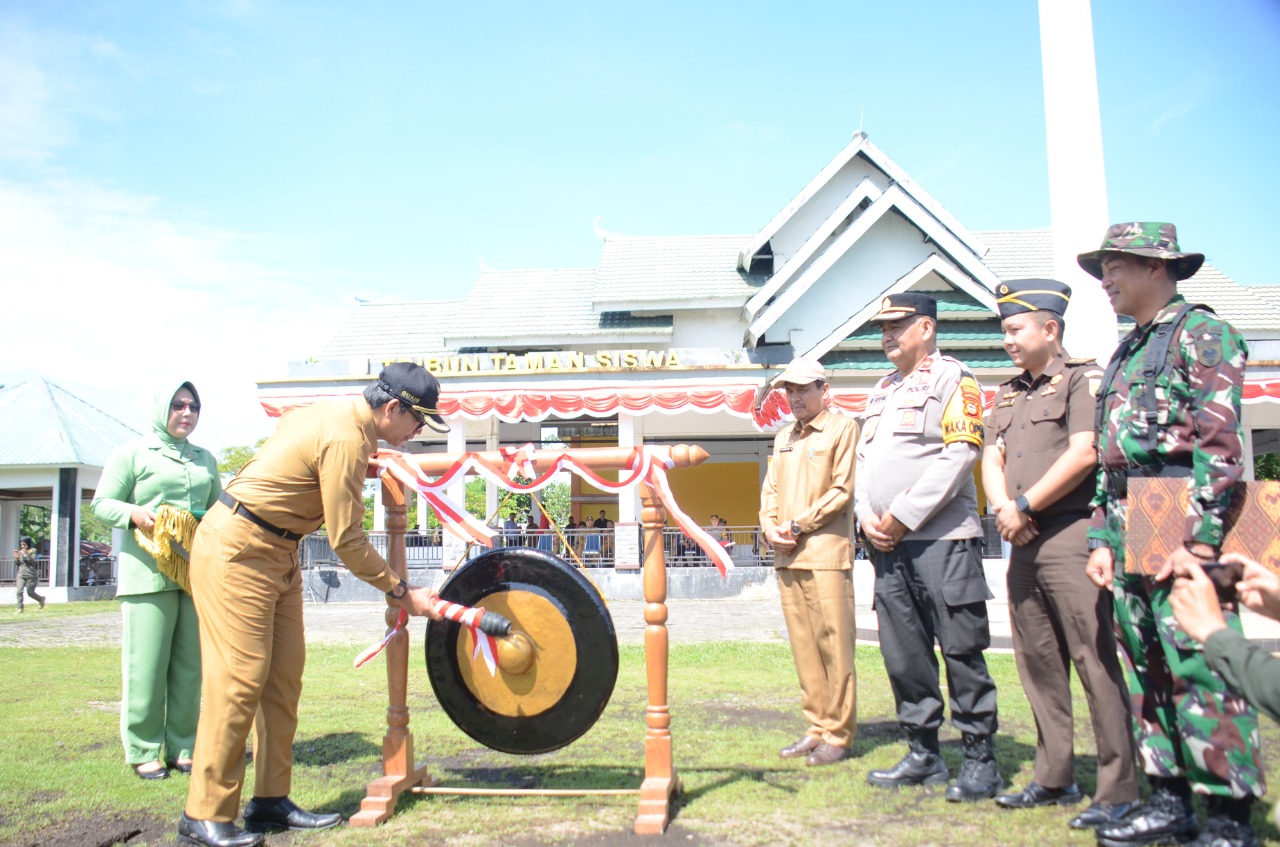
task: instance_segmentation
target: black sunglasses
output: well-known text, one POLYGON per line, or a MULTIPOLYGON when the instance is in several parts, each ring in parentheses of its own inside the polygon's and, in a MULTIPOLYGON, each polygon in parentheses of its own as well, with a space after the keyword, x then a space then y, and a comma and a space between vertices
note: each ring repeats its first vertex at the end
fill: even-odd
POLYGON ((190 409, 193 413, 199 415, 201 408, 200 403, 179 401, 171 401, 170 407, 172 412, 181 412, 185 410, 190 409))

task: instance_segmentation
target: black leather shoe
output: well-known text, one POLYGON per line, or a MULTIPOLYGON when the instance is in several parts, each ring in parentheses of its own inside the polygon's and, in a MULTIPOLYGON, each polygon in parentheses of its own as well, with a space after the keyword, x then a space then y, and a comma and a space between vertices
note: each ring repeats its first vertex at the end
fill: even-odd
POLYGON ((867 778, 869 783, 876 786, 893 788, 905 786, 924 785, 938 785, 947 783, 950 778, 949 770, 939 754, 925 750, 913 748, 893 767, 886 770, 874 770, 868 773, 867 778))
POLYGON ((1020 792, 1002 795, 995 797, 995 802, 1002 807, 1017 809, 1032 808, 1053 805, 1071 805, 1079 802, 1084 798, 1075 783, 1061 788, 1047 788, 1032 781, 1027 787, 1020 792))
POLYGON ((999 774, 994 755, 993 736, 962 733, 965 755, 960 772, 955 782, 948 787, 944 795, 948 802, 971 802, 995 797, 1004 784, 999 774))
POLYGON ((178 829, 178 843, 185 845, 197 845, 201 847, 258 847, 264 843, 264 837, 260 834, 245 832, 231 822, 219 822, 190 819, 184 811, 178 829))
POLYGON ((172 771, 176 771, 182 774, 189 775, 192 773, 193 763, 189 761, 185 763, 181 763, 176 760, 167 760, 166 763, 167 767, 172 771))
POLYGON ((169 770, 165 767, 161 767, 154 770, 144 771, 140 769, 141 765, 133 765, 134 772, 140 779, 147 780, 163 780, 169 777, 169 770))
POLYGON ((789 746, 782 748, 779 754, 781 758, 795 758, 806 756, 821 744, 821 739, 816 736, 806 734, 789 746))
POLYGON ((1196 837, 1198 833, 1197 819, 1188 799, 1166 789, 1157 789, 1143 806, 1135 810, 1122 820, 1112 823, 1100 825, 1096 828, 1097 843, 1103 847, 1131 847, 1172 842, 1177 843, 1188 841, 1196 837))
POLYGON ((1205 826, 1197 838, 1189 847, 1259 847, 1259 843, 1250 826, 1227 818, 1210 816, 1206 821, 1205 826))
POLYGON ((251 799, 244 812, 245 829, 251 832, 271 832, 285 829, 294 831, 327 829, 339 825, 343 820, 340 813, 319 814, 308 812, 300 808, 287 797, 275 798, 256 798, 251 799))
POLYGON ((1112 804, 1095 802, 1069 822, 1069 826, 1074 829, 1089 829, 1123 820, 1129 813, 1138 808, 1139 804, 1135 801, 1112 804))

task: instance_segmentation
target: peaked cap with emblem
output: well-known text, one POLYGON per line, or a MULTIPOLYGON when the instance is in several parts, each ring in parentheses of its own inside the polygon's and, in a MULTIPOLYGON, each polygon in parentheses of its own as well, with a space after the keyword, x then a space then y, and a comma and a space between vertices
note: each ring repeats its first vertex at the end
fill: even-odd
POLYGON ((937 320, 937 302, 935 298, 926 294, 908 291, 889 294, 884 297, 880 304, 880 311, 869 319, 872 322, 893 321, 908 317, 923 315, 937 320))
POLYGON ((448 433, 450 428, 441 415, 438 408, 440 385, 435 376, 421 366, 410 362, 395 362, 386 366, 379 375, 379 385, 400 402, 408 405, 424 416, 426 425, 437 432, 448 433))
POLYGON ((1110 226, 1099 249, 1078 255, 1077 260, 1080 267, 1097 279, 1102 279, 1101 262, 1106 253, 1124 253, 1166 260, 1172 269, 1174 278, 1180 281, 1193 276, 1201 267, 1205 258, 1203 254, 1180 251, 1175 224, 1164 222, 1126 222, 1110 226))
POLYGON ((1064 283, 1050 279, 1016 279, 1000 283, 996 290, 998 308, 1001 319, 1028 312, 1041 311, 1048 311, 1063 315, 1070 300, 1071 288, 1064 283))

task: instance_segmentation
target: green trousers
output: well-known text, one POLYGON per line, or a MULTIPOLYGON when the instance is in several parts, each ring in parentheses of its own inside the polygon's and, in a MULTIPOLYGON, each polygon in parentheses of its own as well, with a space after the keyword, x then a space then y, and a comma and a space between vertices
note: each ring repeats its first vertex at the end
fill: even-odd
MULTIPOLYGON (((1186 779, 1196 793, 1238 798, 1263 796, 1266 788, 1259 747, 1257 712, 1224 684, 1222 677, 1208 667, 1202 647, 1187 636, 1176 624, 1169 600, 1170 588, 1140 576, 1123 574, 1116 577, 1114 595, 1116 632, 1126 666, 1139 764, 1149 776, 1186 779)), ((1235 632, 1243 631, 1237 614, 1224 609, 1225 621, 1235 632)))
POLYGON ((121 734, 127 764, 138 764, 162 760, 191 759, 193 750, 199 711, 201 687, 201 661, 197 615, 190 596, 179 590, 119 597, 123 612, 121 734))

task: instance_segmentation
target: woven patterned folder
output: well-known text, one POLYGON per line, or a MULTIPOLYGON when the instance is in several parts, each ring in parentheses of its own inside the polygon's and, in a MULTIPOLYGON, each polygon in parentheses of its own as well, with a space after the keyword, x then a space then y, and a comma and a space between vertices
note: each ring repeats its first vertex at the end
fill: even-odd
MULTIPOLYGON (((1133 478, 1128 481, 1129 492, 1126 547, 1126 572, 1153 574, 1159 570, 1173 549, 1181 545, 1186 531, 1190 480, 1183 478, 1133 478)), ((1221 552, 1239 552, 1280 572, 1280 481, 1237 483, 1226 518, 1227 532, 1221 552)))

